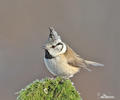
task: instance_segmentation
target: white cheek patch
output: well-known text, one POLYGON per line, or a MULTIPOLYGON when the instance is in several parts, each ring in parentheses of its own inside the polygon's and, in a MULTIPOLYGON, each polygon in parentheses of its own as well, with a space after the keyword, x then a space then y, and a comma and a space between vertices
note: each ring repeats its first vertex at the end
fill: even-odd
POLYGON ((52 48, 48 50, 50 54, 54 57, 55 57, 66 52, 66 46, 63 42, 63 46, 59 46, 61 47, 55 49, 54 47, 54 49, 52 48), (62 50, 61 51, 61 49, 62 49, 62 50))
POLYGON ((61 52, 59 53, 61 54, 65 53, 67 49, 65 44, 63 44, 63 47, 61 52))
POLYGON ((66 52, 66 46, 63 42, 63 46, 62 44, 61 49, 60 47, 58 51, 56 51, 56 56, 57 56, 66 52))
POLYGON ((56 53, 54 49, 50 49, 49 52, 54 58, 56 55, 56 53))
POLYGON ((59 51, 60 53, 62 51, 63 47, 63 45, 58 45, 55 49, 59 51))

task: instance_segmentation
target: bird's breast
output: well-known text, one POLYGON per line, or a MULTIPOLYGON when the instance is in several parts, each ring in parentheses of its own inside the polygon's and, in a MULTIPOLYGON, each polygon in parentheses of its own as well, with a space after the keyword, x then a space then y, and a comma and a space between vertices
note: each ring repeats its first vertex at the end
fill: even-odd
POLYGON ((52 59, 48 59, 44 58, 44 61, 46 66, 50 73, 51 72, 53 75, 58 76, 58 75, 65 76, 70 76, 74 74, 79 71, 79 68, 73 67, 68 65, 67 61, 65 61, 67 60, 61 57, 56 57, 52 59))

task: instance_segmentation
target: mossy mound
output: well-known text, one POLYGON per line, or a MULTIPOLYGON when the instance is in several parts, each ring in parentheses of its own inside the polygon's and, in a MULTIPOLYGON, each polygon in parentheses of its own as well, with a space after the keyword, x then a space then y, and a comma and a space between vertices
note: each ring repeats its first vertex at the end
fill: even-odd
POLYGON ((44 79, 39 81, 39 80, 34 81, 34 82, 29 85, 24 89, 23 89, 18 93, 19 95, 17 98, 17 100, 82 100, 79 94, 74 87, 69 79, 65 79, 60 77, 58 77, 54 79, 48 78, 44 79))

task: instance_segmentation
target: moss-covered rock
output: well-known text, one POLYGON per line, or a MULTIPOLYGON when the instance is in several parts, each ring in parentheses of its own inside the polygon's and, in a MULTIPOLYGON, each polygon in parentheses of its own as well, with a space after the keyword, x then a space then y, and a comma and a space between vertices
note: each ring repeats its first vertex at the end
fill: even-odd
POLYGON ((39 81, 39 80, 34 81, 34 82, 29 85, 24 89, 21 90, 18 94, 17 100, 82 100, 79 94, 74 87, 69 79, 65 79, 60 77, 58 77, 54 79, 48 78, 44 79, 39 81))

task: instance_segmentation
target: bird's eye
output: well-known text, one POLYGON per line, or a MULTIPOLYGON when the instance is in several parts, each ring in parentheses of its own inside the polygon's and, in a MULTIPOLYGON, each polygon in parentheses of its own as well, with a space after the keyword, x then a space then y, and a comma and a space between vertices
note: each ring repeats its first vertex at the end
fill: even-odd
POLYGON ((58 45, 62 45, 62 43, 58 42, 60 43, 55 44, 58 45))
POLYGON ((55 48, 54 44, 52 47, 53 48, 55 48))

